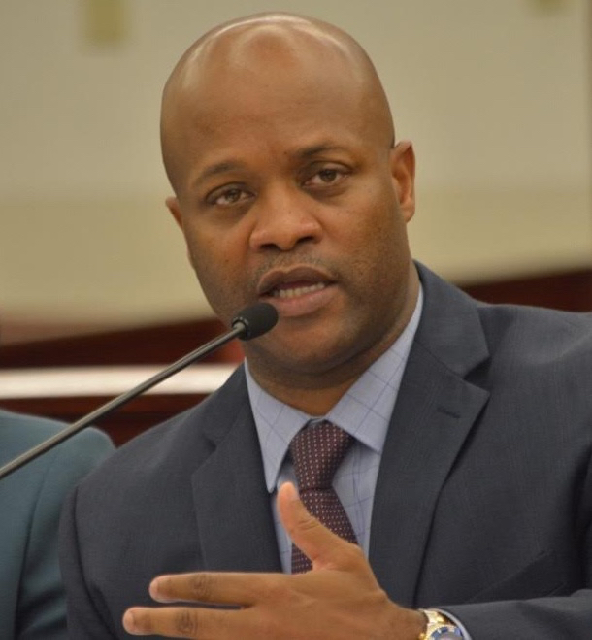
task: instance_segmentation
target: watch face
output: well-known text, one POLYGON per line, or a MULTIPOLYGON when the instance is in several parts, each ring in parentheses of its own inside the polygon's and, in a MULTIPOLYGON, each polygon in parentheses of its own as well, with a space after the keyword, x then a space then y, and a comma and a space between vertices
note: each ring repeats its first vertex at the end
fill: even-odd
POLYGON ((457 628, 448 628, 444 627, 433 632, 429 637, 430 640, 458 640, 459 638, 463 638, 461 631, 457 628))

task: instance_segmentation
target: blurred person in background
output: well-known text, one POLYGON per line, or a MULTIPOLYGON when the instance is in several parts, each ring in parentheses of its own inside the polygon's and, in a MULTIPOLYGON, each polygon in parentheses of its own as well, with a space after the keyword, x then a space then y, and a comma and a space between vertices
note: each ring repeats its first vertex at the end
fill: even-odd
MULTIPOLYGON (((0 480, 0 639, 5 640, 63 640, 67 639, 65 594, 59 569, 57 550, 57 538, 59 515, 65 498, 79 480, 103 461, 114 449, 110 439, 103 432, 90 428, 67 440, 0 480)), ((50 438, 67 426, 55 420, 0 410, 0 467, 26 451, 50 438)))

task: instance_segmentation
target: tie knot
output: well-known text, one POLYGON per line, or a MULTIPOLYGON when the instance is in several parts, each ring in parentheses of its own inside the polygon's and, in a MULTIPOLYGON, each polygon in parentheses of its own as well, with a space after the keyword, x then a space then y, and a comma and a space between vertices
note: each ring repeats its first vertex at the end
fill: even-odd
POLYGON ((323 421, 319 423, 304 427, 294 438, 289 447, 300 492, 312 489, 327 489, 331 487, 334 474, 341 463, 353 438, 340 428, 328 421, 323 421))

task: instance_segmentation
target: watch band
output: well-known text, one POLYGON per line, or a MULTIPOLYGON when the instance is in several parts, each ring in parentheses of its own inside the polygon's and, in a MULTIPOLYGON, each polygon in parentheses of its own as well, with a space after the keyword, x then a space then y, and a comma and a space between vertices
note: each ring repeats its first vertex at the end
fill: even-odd
POLYGON ((426 618, 427 622, 427 626, 425 632, 421 633, 418 640, 436 640, 461 639, 464 637, 459 627, 445 617, 440 611, 429 609, 420 609, 426 618))

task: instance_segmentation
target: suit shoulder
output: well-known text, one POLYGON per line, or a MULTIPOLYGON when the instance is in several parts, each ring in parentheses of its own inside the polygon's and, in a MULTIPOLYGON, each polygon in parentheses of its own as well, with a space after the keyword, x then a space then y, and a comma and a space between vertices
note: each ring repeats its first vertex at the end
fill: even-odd
POLYGON ((559 358, 592 358, 592 313, 584 312, 570 312, 516 305, 491 305, 478 303, 478 312, 490 346, 496 349, 512 348, 518 353, 531 354, 540 358, 542 362, 559 358))

